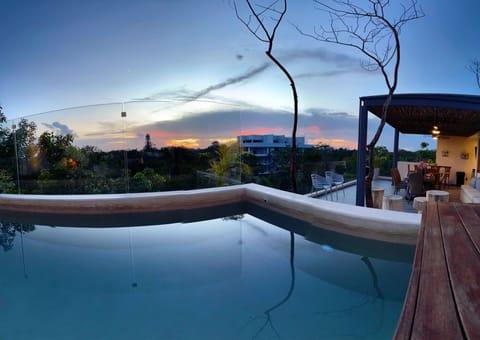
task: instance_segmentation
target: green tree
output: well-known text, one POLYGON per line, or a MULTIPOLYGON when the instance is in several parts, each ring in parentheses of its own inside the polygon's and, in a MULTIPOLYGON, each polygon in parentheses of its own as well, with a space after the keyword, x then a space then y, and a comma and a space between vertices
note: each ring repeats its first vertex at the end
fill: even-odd
POLYGON ((217 152, 217 159, 210 162, 211 171, 217 176, 217 186, 224 186, 228 184, 228 180, 232 179, 235 181, 241 181, 242 173, 249 175, 251 174, 251 170, 249 166, 242 161, 238 143, 234 143, 230 144, 221 144, 217 152))
POLYGON ((12 161, 14 153, 13 147, 13 143, 11 141, 11 134, 10 130, 6 125, 6 117, 1 106, 0 107, 0 164, 0 168, 8 169, 10 172, 12 168, 12 161))
POLYGON ((36 140, 35 136, 37 127, 35 123, 22 118, 13 132, 10 139, 12 143, 16 143, 16 155, 13 156, 18 158, 19 169, 20 173, 26 175, 37 172, 39 171, 38 162, 34 161, 38 152, 38 146, 35 144, 36 140))
POLYGON ((378 146, 376 147, 375 148, 375 167, 379 169, 380 175, 390 175, 393 162, 392 155, 385 146, 378 146))
POLYGON ((131 192, 142 192, 161 191, 166 183, 166 178, 157 173, 155 173, 154 169, 146 168, 140 172, 137 172, 133 177, 130 183, 130 188, 131 192))
POLYGON ((11 175, 8 174, 6 170, 2 169, 0 169, 0 193, 15 193, 16 189, 14 181, 11 175))
POLYGON ((240 157, 241 157, 242 162, 247 165, 250 170, 250 172, 248 173, 242 172, 242 183, 253 182, 254 182, 254 176, 258 176, 258 174, 262 172, 264 168, 262 164, 260 164, 258 157, 254 154, 250 152, 243 152, 240 157))
POLYGON ((69 134, 63 135, 57 135, 53 132, 47 131, 40 135, 39 140, 39 149, 42 156, 48 163, 51 168, 63 160, 67 155, 67 150, 72 144, 74 140, 73 136, 69 134))
POLYGON ((425 161, 429 163, 435 163, 436 155, 436 150, 428 150, 429 143, 425 142, 420 142, 420 147, 421 149, 416 152, 416 157, 415 161, 425 161))

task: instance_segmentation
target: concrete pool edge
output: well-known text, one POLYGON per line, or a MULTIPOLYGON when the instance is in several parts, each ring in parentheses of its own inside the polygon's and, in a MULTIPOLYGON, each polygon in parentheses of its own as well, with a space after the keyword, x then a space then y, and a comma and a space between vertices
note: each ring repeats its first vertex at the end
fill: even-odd
POLYGON ((235 186, 194 190, 146 193, 92 195, 28 195, 0 194, 0 214, 18 214, 31 213, 45 215, 105 215, 147 213, 158 213, 162 216, 170 216, 169 224, 173 220, 183 222, 188 211, 219 207, 218 217, 224 217, 222 206, 238 205, 238 213, 249 213, 248 204, 256 205, 266 210, 286 215, 308 223, 314 226, 337 232, 359 237, 388 242, 415 245, 421 218, 421 214, 416 214, 368 208, 321 200, 255 184, 244 184, 235 186))

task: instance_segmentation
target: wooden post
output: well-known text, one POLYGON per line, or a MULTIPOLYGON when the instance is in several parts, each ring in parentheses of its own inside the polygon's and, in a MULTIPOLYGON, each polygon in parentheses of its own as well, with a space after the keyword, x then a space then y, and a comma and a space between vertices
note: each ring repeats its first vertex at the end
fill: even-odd
POLYGON ((372 188, 373 204, 373 208, 376 208, 381 209, 383 204, 384 190, 383 188, 372 188))
POLYGON ((383 209, 387 210, 402 211, 403 211, 403 197, 399 195, 388 195, 383 198, 383 209))

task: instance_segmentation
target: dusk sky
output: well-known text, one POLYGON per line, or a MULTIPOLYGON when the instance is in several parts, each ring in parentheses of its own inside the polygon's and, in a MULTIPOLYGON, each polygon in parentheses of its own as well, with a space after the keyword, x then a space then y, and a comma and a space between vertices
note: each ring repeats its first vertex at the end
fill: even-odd
MULTIPOLYGON (((0 104, 9 120, 27 116, 36 121, 39 128, 72 133, 79 144, 98 144, 108 148, 127 136, 141 145, 147 132, 156 146, 174 145, 205 146, 216 140, 227 140, 239 134, 253 133, 264 134, 269 133, 290 135, 293 118, 290 84, 265 55, 266 45, 254 38, 237 19, 230 0, 41 0, 0 0, 0 42, 0 104), (107 103, 115 104, 62 110, 66 108, 107 103), (121 121, 120 114, 123 109, 128 113, 127 121, 121 121), (131 103, 138 100, 153 100, 147 104, 131 103), (36 114, 60 109, 48 115, 36 114)), ((359 97, 387 93, 381 74, 366 71, 361 66, 362 55, 352 49, 319 42, 299 34, 293 24, 310 33, 315 24, 328 24, 311 0, 290 0, 286 17, 278 32, 273 51, 275 55, 291 72, 297 83, 300 103, 299 136, 304 136, 309 144, 321 143, 356 148, 359 97)), ((397 93, 454 93, 480 95, 474 76, 466 67, 473 58, 480 58, 479 36, 480 32, 480 0, 418 0, 426 16, 404 26, 401 35, 402 59, 397 93)), ((435 149, 436 143, 428 136, 409 136, 401 135, 400 148, 416 150, 423 140, 435 149)), ((379 144, 392 148, 394 132, 387 128, 379 144)))

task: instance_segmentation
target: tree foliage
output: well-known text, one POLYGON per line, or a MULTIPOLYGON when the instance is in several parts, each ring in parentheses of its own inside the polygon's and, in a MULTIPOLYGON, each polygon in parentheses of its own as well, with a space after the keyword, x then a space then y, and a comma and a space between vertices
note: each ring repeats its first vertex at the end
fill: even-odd
POLYGON ((50 131, 46 131, 40 135, 39 140, 39 148, 43 158, 47 161, 49 166, 51 167, 60 162, 67 157, 67 150, 72 144, 74 140, 73 136, 69 134, 63 135, 58 135, 50 131))
POLYGON ((251 175, 251 169, 242 159, 238 143, 232 143, 230 144, 220 144, 217 153, 217 159, 210 162, 211 169, 217 178, 217 186, 227 185, 226 179, 230 178, 235 180, 236 178, 241 183, 242 174, 251 175))

